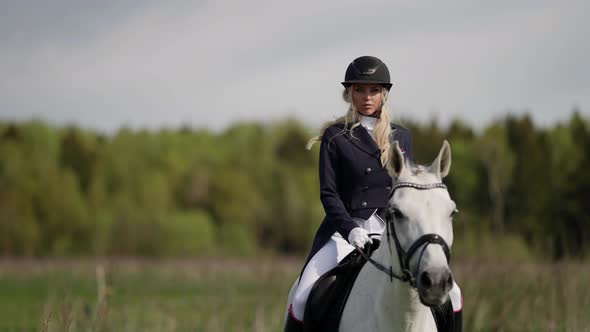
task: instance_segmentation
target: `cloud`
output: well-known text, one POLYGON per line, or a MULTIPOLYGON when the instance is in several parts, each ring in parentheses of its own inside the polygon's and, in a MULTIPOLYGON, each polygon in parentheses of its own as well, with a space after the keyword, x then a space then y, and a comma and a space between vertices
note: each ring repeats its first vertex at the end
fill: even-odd
POLYGON ((0 27, 6 40, 0 46, 0 109, 0 118, 25 118, 36 115, 57 123, 74 122, 87 126, 111 130, 123 125, 155 127, 189 122, 196 126, 222 128, 237 120, 272 120, 291 114, 315 126, 344 112, 340 83, 347 65, 356 56, 370 54, 379 56, 388 64, 394 81, 391 102, 396 114, 423 120, 436 113, 443 122, 459 116, 474 124, 481 124, 510 109, 515 111, 532 110, 539 121, 547 123, 563 118, 574 104, 588 109, 590 94, 589 68, 585 63, 590 54, 590 46, 579 38, 589 32, 583 15, 590 6, 581 1, 552 2, 548 1, 498 2, 491 6, 465 1, 451 3, 396 1, 259 2, 202 1, 145 2, 140 6, 130 1, 94 8, 74 2, 53 2, 37 9, 16 7, 2 12, 0 27), (68 9, 64 19, 58 14, 68 9))

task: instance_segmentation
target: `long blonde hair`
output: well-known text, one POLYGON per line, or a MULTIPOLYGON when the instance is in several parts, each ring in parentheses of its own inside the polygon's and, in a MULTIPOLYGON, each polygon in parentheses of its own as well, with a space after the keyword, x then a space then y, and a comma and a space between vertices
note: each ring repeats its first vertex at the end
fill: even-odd
MULTIPOLYGON (((382 166, 385 167, 388 159, 389 150, 390 146, 389 137, 392 131, 390 123, 391 119, 388 110, 387 104, 388 94, 388 90, 382 87, 382 105, 379 118, 377 120, 374 130, 375 140, 381 152, 381 158, 380 158, 382 166)), ((343 92, 343 99, 350 105, 346 114, 332 121, 325 123, 320 130, 320 134, 310 139, 305 147, 310 150, 315 142, 321 141, 325 131, 327 128, 335 124, 344 124, 344 128, 339 134, 343 134, 347 131, 352 132, 353 129, 360 125, 360 115, 356 109, 352 101, 353 85, 345 88, 343 92)))

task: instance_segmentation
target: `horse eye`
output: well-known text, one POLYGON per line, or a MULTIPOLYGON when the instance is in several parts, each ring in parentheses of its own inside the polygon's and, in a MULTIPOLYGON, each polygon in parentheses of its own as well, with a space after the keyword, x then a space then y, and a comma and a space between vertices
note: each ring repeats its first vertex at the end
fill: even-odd
POLYGON ((459 213, 459 210, 456 208, 451 212, 450 217, 452 217, 459 213))
POLYGON ((393 208, 391 211, 392 214, 395 219, 400 219, 404 218, 404 215, 399 209, 393 208))

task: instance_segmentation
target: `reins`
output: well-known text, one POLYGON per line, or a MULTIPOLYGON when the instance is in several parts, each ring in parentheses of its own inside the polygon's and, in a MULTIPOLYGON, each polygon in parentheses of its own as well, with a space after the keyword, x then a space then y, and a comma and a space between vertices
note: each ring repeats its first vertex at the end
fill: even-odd
MULTIPOLYGON (((441 236, 437 234, 426 234, 417 239, 410 247, 407 251, 402 248, 395 229, 394 215, 387 209, 385 217, 387 241, 390 253, 393 254, 391 246, 390 233, 390 226, 393 237, 400 266, 401 274, 394 273, 392 265, 387 268, 382 264, 374 260, 361 249, 356 248, 359 254, 379 270, 387 274, 390 278, 390 282, 393 282, 393 279, 397 279, 403 282, 409 282, 412 287, 416 289, 416 278, 410 270, 409 264, 412 257, 419 247, 425 244, 419 256, 419 265, 422 259, 423 254, 426 248, 430 244, 437 244, 441 246, 444 252, 448 262, 450 262, 450 250, 447 244, 441 236)), ((391 199, 396 189, 404 187, 421 190, 425 190, 437 188, 441 188, 446 189, 446 185, 442 183, 422 184, 407 182, 400 182, 393 187, 390 193, 389 198, 391 199)))
MULTIPOLYGON (((374 260, 361 249, 360 249, 356 247, 355 248, 361 256, 369 262, 375 267, 379 270, 385 273, 390 277, 391 281, 395 278, 403 282, 409 281, 408 280, 408 278, 404 275, 398 275, 393 272, 393 269, 391 265, 387 269, 385 266, 378 262, 374 260)), ((377 233, 373 233, 372 235, 376 234, 377 233)))

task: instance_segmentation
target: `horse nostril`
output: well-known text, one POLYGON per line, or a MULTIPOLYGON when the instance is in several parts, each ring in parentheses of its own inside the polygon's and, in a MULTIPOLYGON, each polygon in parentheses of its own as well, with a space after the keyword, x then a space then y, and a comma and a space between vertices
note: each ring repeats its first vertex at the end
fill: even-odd
POLYGON ((449 290, 450 289, 453 287, 453 279, 452 274, 449 273, 449 275, 446 281, 446 284, 449 290))
POLYGON ((420 282, 424 288, 431 288, 433 284, 428 272, 423 272, 420 277, 420 282))

